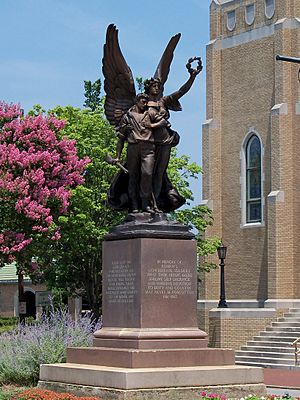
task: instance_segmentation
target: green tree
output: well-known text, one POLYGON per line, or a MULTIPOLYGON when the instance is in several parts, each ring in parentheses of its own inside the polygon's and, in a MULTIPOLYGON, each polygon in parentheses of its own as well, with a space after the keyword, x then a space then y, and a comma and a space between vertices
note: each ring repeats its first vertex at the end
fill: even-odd
POLYGON ((138 90, 140 93, 144 91, 144 81, 143 77, 138 76, 135 78, 138 88, 138 90))
POLYGON ((101 80, 99 79, 93 83, 90 81, 84 81, 84 86, 85 92, 84 94, 85 98, 84 107, 86 107, 94 111, 99 107, 101 106, 101 80))

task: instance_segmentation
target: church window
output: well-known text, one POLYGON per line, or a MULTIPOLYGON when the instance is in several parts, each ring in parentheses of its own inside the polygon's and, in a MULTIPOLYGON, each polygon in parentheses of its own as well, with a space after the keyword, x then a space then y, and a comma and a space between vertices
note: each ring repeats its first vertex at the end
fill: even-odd
POLYGON ((262 220, 262 185, 261 162, 261 144, 259 139, 257 135, 252 135, 247 142, 245 150, 246 154, 246 219, 246 223, 261 222, 262 220))
POLYGON ((265 0, 265 13, 266 17, 270 19, 271 18, 273 17, 275 10, 275 0, 265 0))
POLYGON ((250 4, 245 7, 245 19, 247 24, 249 25, 253 24, 255 17, 255 6, 254 4, 250 4))
POLYGON ((236 17, 235 10, 228 12, 227 15, 227 27, 229 31, 231 31, 235 28, 236 22, 236 17))

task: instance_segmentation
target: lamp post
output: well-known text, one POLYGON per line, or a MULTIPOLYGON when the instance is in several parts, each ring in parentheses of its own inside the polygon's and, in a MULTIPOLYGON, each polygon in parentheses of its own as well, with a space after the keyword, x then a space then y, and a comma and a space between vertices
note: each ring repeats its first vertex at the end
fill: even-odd
POLYGON ((227 308, 228 306, 226 302, 225 289, 225 280, 224 269, 225 263, 224 261, 226 257, 227 247, 223 245, 222 241, 221 244, 218 248, 217 247, 218 257, 220 261, 220 299, 218 304, 218 308, 227 308))

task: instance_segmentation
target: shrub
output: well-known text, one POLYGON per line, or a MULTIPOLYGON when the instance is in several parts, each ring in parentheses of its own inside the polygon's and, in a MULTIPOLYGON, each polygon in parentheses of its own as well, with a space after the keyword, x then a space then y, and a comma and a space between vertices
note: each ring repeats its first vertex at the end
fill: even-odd
POLYGON ((16 324, 18 320, 18 318, 16 317, 0 317, 0 327, 3 326, 11 326, 16 324))
POLYGON ((58 393, 51 391, 47 390, 31 389, 21 392, 14 396, 12 400, 99 400, 99 398, 93 397, 78 397, 69 393, 58 393))
POLYGON ((84 317, 75 322, 65 309, 51 312, 48 316, 44 315, 40 320, 36 321, 32 324, 26 323, 23 325, 18 325, 12 332, 3 333, 0 337, 0 383, 35 384, 38 380, 40 364, 59 363, 66 361, 66 348, 71 347, 90 346, 92 342, 92 333, 101 326, 96 321, 92 321, 89 317, 84 317))

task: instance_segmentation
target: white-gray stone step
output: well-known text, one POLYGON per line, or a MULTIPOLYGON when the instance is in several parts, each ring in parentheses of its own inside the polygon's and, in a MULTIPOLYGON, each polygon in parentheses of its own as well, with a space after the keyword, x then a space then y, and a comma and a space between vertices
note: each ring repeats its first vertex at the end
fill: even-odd
POLYGON ((285 342, 291 345, 294 341, 295 339, 294 337, 286 336, 280 336, 280 338, 279 338, 276 336, 271 336, 271 334, 268 335, 270 336, 263 335, 265 336, 256 336, 252 339, 255 341, 271 341, 279 342, 277 341, 284 342, 285 342))
POLYGON ((299 318, 300 316, 300 311, 298 308, 297 311, 291 311, 287 313, 286 313, 282 316, 287 317, 295 317, 299 318))
POLYGON ((294 347, 290 346, 286 347, 272 346, 260 346, 255 343, 254 345, 249 345, 240 347, 242 348, 240 349, 244 351, 248 351, 264 352, 269 352, 282 353, 293 354, 294 356, 294 347))
POLYGON ((276 358, 270 357, 250 356, 241 356, 237 354, 236 357, 236 362, 238 361, 241 363, 247 364, 248 366, 248 362, 270 363, 273 364, 290 365, 294 365, 294 359, 288 358, 276 358))
POLYGON ((298 335, 298 338, 300 335, 300 328, 298 327, 290 327, 290 328, 286 326, 271 326, 266 328, 265 332, 290 332, 298 335))
MULTIPOLYGON (((300 366, 289 365, 283 364, 272 363, 268 362, 264 362, 248 361, 246 365, 250 366, 254 366, 270 368, 288 369, 291 370, 300 370, 300 366)), ((244 362, 236 361, 236 364, 241 365, 245 365, 245 364, 244 362)))
POLYGON ((299 328, 300 330, 300 319, 299 322, 289 321, 277 321, 272 323, 271 326, 274 327, 288 327, 299 328))
POLYGON ((236 363, 243 365, 257 366, 273 368, 296 369, 300 370, 300 366, 294 367, 295 360, 294 347, 292 344, 300 335, 300 309, 292 309, 289 313, 285 314, 284 317, 279 318, 258 335, 254 337, 251 341, 248 341, 246 346, 242 346, 240 350, 236 351, 236 363))
POLYGON ((251 357, 262 358, 285 359, 292 360, 294 363, 294 353, 286 353, 262 351, 252 351, 249 349, 245 350, 239 350, 235 352, 237 360, 241 357, 251 357))
POLYGON ((292 341, 299 337, 300 336, 299 332, 287 331, 277 331, 279 330, 273 331, 273 330, 271 331, 264 331, 260 333, 261 336, 278 337, 288 337, 292 339, 292 341))
POLYGON ((292 316, 286 315, 286 316, 278 318, 277 321, 280 322, 289 322, 287 321, 296 322, 300 322, 300 314, 297 318, 296 316, 292 316))
POLYGON ((255 346, 274 347, 280 347, 291 348, 291 343, 287 341, 279 341, 278 339, 273 341, 268 339, 269 338, 265 338, 265 340, 256 340, 248 341, 246 345, 247 346, 255 346))
POLYGON ((276 341, 272 340, 268 340, 268 338, 265 340, 249 340, 245 346, 242 347, 255 346, 271 347, 280 347, 290 349, 292 348, 290 343, 288 342, 276 341))

